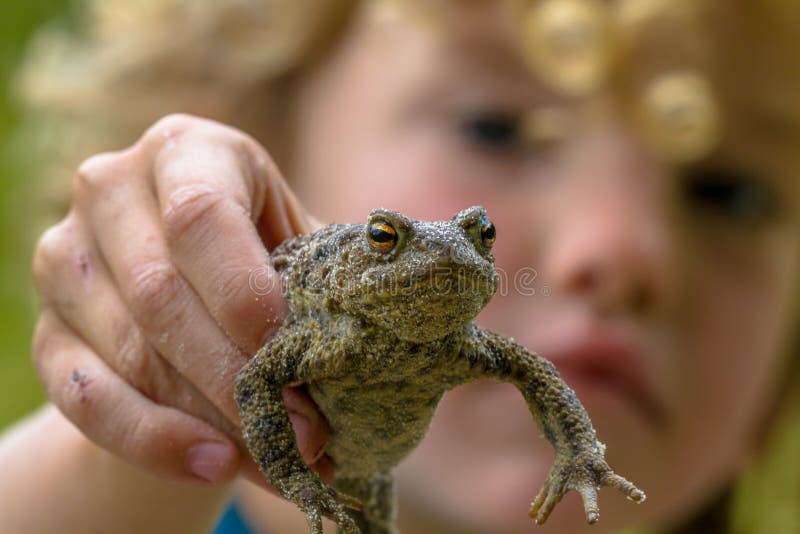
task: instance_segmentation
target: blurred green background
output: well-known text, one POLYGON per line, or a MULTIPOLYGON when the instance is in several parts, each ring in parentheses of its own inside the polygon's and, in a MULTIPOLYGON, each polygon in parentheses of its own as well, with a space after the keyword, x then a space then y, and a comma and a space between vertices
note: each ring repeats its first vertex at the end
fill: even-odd
POLYGON ((30 358, 30 341, 37 308, 29 265, 35 236, 32 230, 34 223, 30 203, 34 200, 31 194, 36 178, 23 146, 14 141, 14 132, 19 123, 22 112, 14 99, 11 83, 16 68, 24 53, 26 43, 34 31, 44 23, 51 21, 58 24, 70 24, 72 3, 68 0, 7 0, 0 3, 0 123, 0 249, 0 366, 0 429, 43 402, 43 392, 35 377, 30 358))

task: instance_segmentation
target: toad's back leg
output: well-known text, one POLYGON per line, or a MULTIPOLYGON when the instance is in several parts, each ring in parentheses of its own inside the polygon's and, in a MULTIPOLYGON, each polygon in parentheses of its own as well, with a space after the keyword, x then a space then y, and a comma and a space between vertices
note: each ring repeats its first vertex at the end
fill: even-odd
MULTIPOLYGON (((395 524, 395 518, 396 502, 393 477, 390 473, 386 472, 374 475, 370 478, 336 478, 333 485, 339 491, 357 498, 363 503, 362 511, 347 510, 348 514, 353 518, 363 534, 399 534, 395 524)), ((343 532, 340 528, 337 532, 341 534, 343 532)))

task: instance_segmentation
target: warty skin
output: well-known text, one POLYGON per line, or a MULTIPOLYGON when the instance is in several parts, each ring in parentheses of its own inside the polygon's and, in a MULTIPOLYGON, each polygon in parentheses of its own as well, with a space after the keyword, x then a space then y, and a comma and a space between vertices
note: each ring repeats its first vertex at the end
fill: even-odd
POLYGON ((612 470, 604 460, 604 445, 599 442, 586 412, 573 391, 561 379, 551 363, 505 337, 473 325, 473 319, 496 292, 498 281, 491 249, 496 233, 482 206, 459 211, 450 221, 418 222, 390 210, 373 210, 366 224, 330 225, 316 232, 283 242, 271 255, 273 265, 281 277, 291 310, 280 330, 241 371, 237 379, 236 396, 248 448, 267 480, 306 514, 312 534, 322 534, 322 516, 335 520, 342 534, 395 533, 395 501, 391 471, 424 437, 439 400, 446 391, 471 380, 490 379, 512 383, 521 391, 537 423, 556 451, 556 460, 531 509, 530 516, 542 524, 565 492, 573 488, 582 495, 589 524, 598 520, 597 490, 604 485, 618 489, 635 502, 645 501, 644 493, 612 470), (280 392, 284 387, 303 383, 331 427, 326 451, 334 463, 336 475, 332 487, 322 482, 301 458, 280 392))

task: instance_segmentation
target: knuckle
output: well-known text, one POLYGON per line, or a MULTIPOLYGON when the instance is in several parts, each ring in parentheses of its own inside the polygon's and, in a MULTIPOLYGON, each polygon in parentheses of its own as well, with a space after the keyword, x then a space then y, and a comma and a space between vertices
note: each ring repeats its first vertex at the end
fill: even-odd
POLYGON ((176 140, 190 133, 194 135, 200 133, 205 136, 219 140, 226 140, 230 143, 242 142, 246 139, 251 139, 248 135, 230 126, 205 118, 185 113, 172 113, 160 119, 149 128, 138 143, 162 145, 172 140, 176 140))
POLYGON ((247 163, 251 164, 258 161, 267 160, 272 161, 266 150, 250 135, 240 130, 227 126, 222 126, 225 128, 224 133, 229 140, 229 144, 235 152, 245 159, 247 163))
POLYGON ((75 173, 73 181, 73 193, 77 202, 93 196, 105 188, 113 184, 115 178, 122 175, 120 167, 124 159, 123 152, 107 152, 98 154, 92 156, 82 162, 75 173))
POLYGON ((183 472, 182 457, 176 444, 176 439, 181 440, 179 432, 188 430, 185 425, 185 419, 181 417, 166 418, 161 414, 157 415, 146 410, 138 409, 128 414, 124 425, 119 425, 115 438, 117 448, 123 457, 152 472, 173 474, 183 472))
POLYGON ((253 305, 258 303, 257 297, 250 287, 250 270, 236 262, 230 261, 228 262, 222 262, 218 267, 218 272, 214 275, 213 284, 217 288, 217 292, 223 302, 230 303, 232 307, 241 306, 243 305, 250 309, 253 305))
POLYGON ((172 113, 160 119, 148 129, 143 137, 144 140, 152 140, 159 142, 179 137, 186 132, 195 128, 203 119, 184 113, 172 113))
POLYGON ((169 310, 173 309, 180 297, 183 286, 183 282, 180 275, 174 266, 167 260, 158 259, 135 266, 130 273, 129 299, 132 311, 142 324, 150 325, 162 323, 169 310))
POLYGON ((146 337, 138 326, 134 325, 127 328, 122 329, 116 337, 117 356, 116 361, 116 369, 125 380, 155 402, 173 404, 176 396, 175 371, 156 351, 153 346, 148 343, 146 337))
POLYGON ((31 357, 38 375, 44 379, 45 374, 43 368, 47 361, 47 356, 50 352, 50 346, 51 332, 45 316, 47 312, 45 310, 40 316, 37 321, 32 339, 31 352, 31 357))
MULTIPOLYGON (((271 181, 279 180, 280 173, 276 164, 269 153, 256 141, 248 138, 245 142, 244 158, 247 171, 246 175, 250 189, 251 198, 257 203, 262 202, 271 181)), ((260 212, 260 207, 256 210, 260 212)))
POLYGON ((269 175, 277 172, 277 165, 271 155, 258 141, 246 134, 242 133, 239 141, 239 145, 244 153, 251 168, 256 174, 263 175, 269 175))
POLYGON ((153 374, 152 363, 152 355, 141 331, 137 326, 131 325, 123 329, 115 336, 116 358, 119 373, 146 394, 152 393, 151 378, 153 374))
POLYGON ((226 201, 225 195, 207 185, 193 184, 181 187, 174 192, 167 202, 163 214, 163 220, 165 236, 168 244, 172 245, 179 241, 191 229, 198 226, 207 224, 213 217, 218 208, 226 201))
POLYGON ((204 118, 184 113, 174 113, 161 118, 147 130, 137 143, 137 146, 149 146, 154 148, 154 153, 158 154, 171 147, 174 143, 183 138, 189 136, 193 137, 219 138, 219 132, 233 129, 220 123, 204 118))
POLYGON ((138 413, 131 415, 125 425, 120 427, 118 438, 120 446, 126 457, 139 458, 143 456, 143 452, 147 449, 148 441, 147 431, 148 425, 144 414, 138 413))
POLYGON ((35 283, 41 294, 45 291, 49 281, 54 277, 53 273, 61 267, 70 250, 75 248, 74 224, 71 216, 69 216, 44 232, 37 242, 32 259, 32 269, 35 283))

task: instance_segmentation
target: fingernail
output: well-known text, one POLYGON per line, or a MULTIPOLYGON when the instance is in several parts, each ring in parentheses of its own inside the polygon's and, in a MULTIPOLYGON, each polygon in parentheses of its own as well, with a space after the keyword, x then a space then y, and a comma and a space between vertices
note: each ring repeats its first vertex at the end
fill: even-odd
POLYGON ((309 464, 314 464, 321 459, 325 452, 327 447, 327 443, 328 442, 324 443, 320 446, 318 448, 311 457, 309 464))
POLYGON ((229 471, 229 466, 232 459, 232 452, 231 447, 221 443, 209 442, 203 442, 194 445, 188 450, 186 462, 190 471, 196 476, 210 482, 218 482, 226 478, 229 471))

